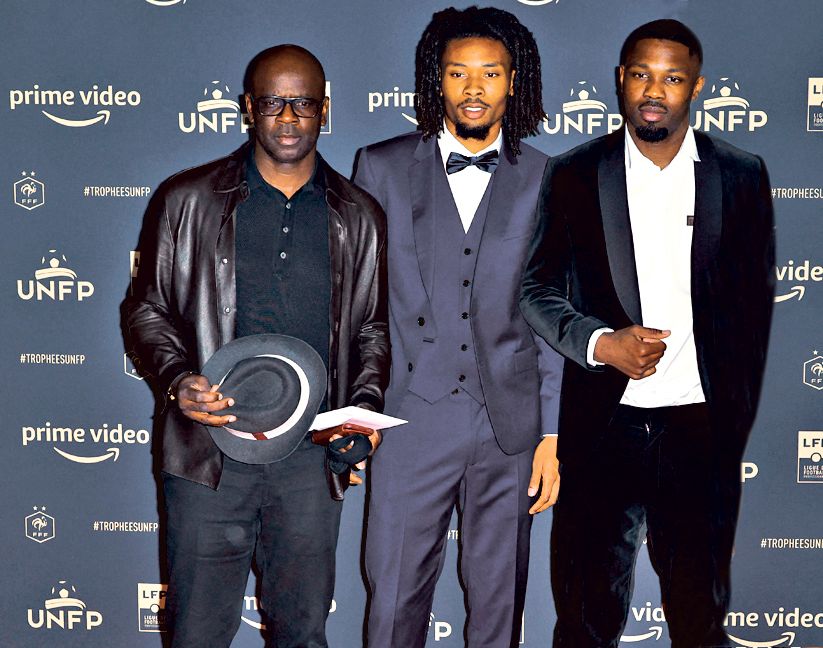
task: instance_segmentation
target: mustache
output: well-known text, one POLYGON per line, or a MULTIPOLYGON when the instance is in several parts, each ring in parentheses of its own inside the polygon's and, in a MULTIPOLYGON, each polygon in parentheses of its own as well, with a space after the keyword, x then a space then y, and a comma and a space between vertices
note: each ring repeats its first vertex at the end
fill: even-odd
POLYGON ((291 127, 283 127, 275 130, 272 135, 275 137, 293 137, 301 135, 297 130, 291 127))
POLYGON ((469 105, 474 106, 480 105, 486 108, 490 108, 491 106, 483 101, 479 99, 466 99, 458 105, 458 109, 469 105))
POLYGON ((668 108, 660 102, 652 100, 648 100, 650 101, 645 102, 638 107, 641 108, 658 108, 662 109, 668 113, 668 108))

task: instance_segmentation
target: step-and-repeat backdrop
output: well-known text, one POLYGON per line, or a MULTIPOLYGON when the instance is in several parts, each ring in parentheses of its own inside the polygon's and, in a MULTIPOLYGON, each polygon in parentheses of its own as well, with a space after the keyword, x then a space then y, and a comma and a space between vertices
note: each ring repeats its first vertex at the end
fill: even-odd
MULTIPOLYGON (((164 624, 164 591, 159 564, 161 537, 151 456, 152 393, 124 352, 117 309, 140 265, 135 247, 144 209, 159 183, 174 172, 227 154, 247 138, 239 97, 245 65, 260 49, 282 42, 298 43, 313 51, 326 66, 332 111, 319 148, 333 166, 348 176, 357 147, 413 129, 413 54, 418 37, 441 1, 207 0, 18 0, 4 3, 0 34, 0 142, 2 364, 3 434, 0 449, 2 569, 0 643, 4 647, 160 647, 164 624)), ((764 157, 770 169, 778 230, 777 301, 762 405, 741 470, 744 499, 734 558, 734 597, 727 629, 741 646, 823 646, 823 246, 823 3, 818 0, 654 0, 642 3, 610 0, 495 0, 534 31, 543 57, 544 104, 550 119, 529 143, 552 155, 620 127, 614 80, 620 45, 632 28, 657 17, 676 17, 692 27, 704 43, 706 87, 693 108, 692 125, 764 157)), ((327 629, 332 647, 360 646, 365 599, 360 560, 363 487, 348 493, 340 539, 336 594, 327 629)), ((548 541, 551 513, 544 513, 535 523, 530 580, 521 644, 529 648, 548 646, 554 617, 549 584, 548 541)), ((656 581, 644 551, 640 558, 634 596, 623 643, 646 648, 669 645, 656 581)), ((448 536, 448 559, 430 618, 428 646, 463 646, 463 597, 456 574, 457 523, 448 536)), ((253 576, 243 602, 242 622, 233 647, 263 646, 253 576)))

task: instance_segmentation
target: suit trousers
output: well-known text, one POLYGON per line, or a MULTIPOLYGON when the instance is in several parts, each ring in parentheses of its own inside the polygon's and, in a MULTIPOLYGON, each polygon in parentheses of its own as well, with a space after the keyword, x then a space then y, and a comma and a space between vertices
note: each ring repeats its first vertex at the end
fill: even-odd
POLYGON ((485 407, 464 392, 456 390, 432 405, 408 391, 395 414, 410 421, 407 425, 386 432, 381 446, 372 458, 365 561, 371 597, 368 618, 368 646, 375 648, 421 648, 425 645, 435 586, 443 567, 450 520, 456 505, 460 516, 460 568, 468 609, 465 635, 470 648, 506 648, 517 645, 524 602, 527 576, 531 519, 527 492, 533 452, 529 451, 515 455, 506 455, 498 447, 485 407))
POLYGON ((740 492, 739 463, 729 460, 718 431, 710 429, 707 405, 701 404, 645 409, 620 405, 608 428, 585 461, 561 464, 561 494, 555 507, 551 539, 552 588, 558 618, 554 633, 554 648, 617 648, 629 612, 637 553, 646 536, 650 558, 660 583, 663 607, 673 648, 724 648, 732 645, 723 628, 730 598, 730 565, 740 492))
POLYGON ((307 437, 293 454, 277 463, 257 465, 243 464, 226 457, 218 490, 163 473, 167 525, 166 532, 168 579, 167 611, 170 627, 172 648, 227 648, 238 630, 252 558, 259 570, 259 589, 266 627, 266 647, 276 648, 326 648, 325 625, 333 596, 336 548, 342 503, 331 500, 324 471, 325 448, 313 445, 307 437))

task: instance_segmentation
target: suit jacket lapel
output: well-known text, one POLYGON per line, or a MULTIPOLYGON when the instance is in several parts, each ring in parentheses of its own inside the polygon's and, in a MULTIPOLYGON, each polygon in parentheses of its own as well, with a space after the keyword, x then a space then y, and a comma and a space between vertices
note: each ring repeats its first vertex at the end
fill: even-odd
POLYGON ((421 139, 414 153, 414 161, 409 168, 409 176, 412 210, 412 223, 416 253, 420 274, 424 287, 430 299, 433 284, 435 220, 434 208, 435 202, 435 184, 434 173, 438 170, 435 163, 439 163, 436 139, 433 138, 426 142, 421 139))
POLYGON ((623 129, 618 133, 606 139, 605 150, 598 167, 598 182, 600 207, 611 276, 617 295, 626 314, 635 323, 642 323, 642 316, 627 195, 623 129))
POLYGON ((714 147, 710 139, 702 133, 695 132, 695 136, 700 162, 695 162, 695 203, 694 226, 692 237, 691 262, 693 299, 693 305, 699 303, 706 283, 714 273, 722 228, 722 178, 714 147))
POLYGON ((501 150, 498 165, 493 175, 483 238, 484 245, 505 239, 522 228, 522 223, 518 223, 517 219, 513 217, 517 204, 517 198, 522 180, 517 159, 504 144, 501 150))

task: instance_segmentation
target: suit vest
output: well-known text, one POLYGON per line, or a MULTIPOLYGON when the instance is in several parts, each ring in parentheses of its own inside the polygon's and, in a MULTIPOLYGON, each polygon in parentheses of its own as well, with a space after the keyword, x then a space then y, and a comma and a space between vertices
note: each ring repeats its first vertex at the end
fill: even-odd
POLYGON ((437 336, 434 341, 435 348, 420 357, 415 371, 425 375, 427 398, 432 402, 457 389, 462 389, 482 405, 485 401, 480 379, 471 325, 471 298, 478 250, 481 244, 494 178, 492 177, 474 216, 469 231, 465 232, 439 155, 433 159, 436 165, 434 195, 435 240, 433 281, 431 289, 431 304, 436 323, 437 336))

